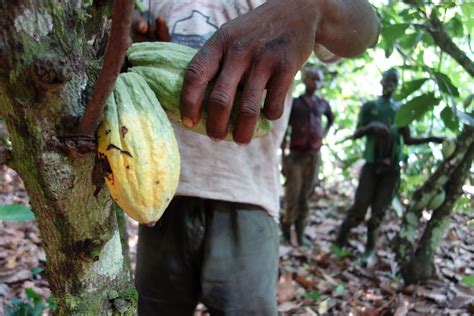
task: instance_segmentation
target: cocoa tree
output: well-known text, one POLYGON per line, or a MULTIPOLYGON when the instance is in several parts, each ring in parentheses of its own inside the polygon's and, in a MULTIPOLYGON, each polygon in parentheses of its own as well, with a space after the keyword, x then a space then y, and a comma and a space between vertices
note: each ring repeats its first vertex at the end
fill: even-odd
MULTIPOLYGON (((425 182, 413 194, 403 216, 399 234, 394 244, 402 276, 407 283, 413 283, 430 278, 435 271, 433 261, 436 250, 446 231, 457 201, 462 193, 462 187, 469 175, 474 155, 474 116, 469 110, 473 94, 468 95, 463 102, 458 88, 452 79, 449 69, 454 62, 460 65, 465 72, 460 75, 471 80, 474 73, 474 64, 463 49, 469 47, 468 37, 472 32, 473 26, 471 17, 474 13, 474 6, 468 2, 457 4, 453 1, 435 3, 421 0, 407 1, 403 4, 383 10, 384 29, 382 45, 388 57, 395 51, 404 58, 403 70, 415 72, 419 75, 404 84, 399 99, 408 99, 397 114, 397 123, 402 126, 419 119, 438 106, 445 105, 440 116, 446 127, 458 134, 443 161, 438 165, 425 182), (438 67, 431 67, 425 64, 424 55, 426 50, 431 48, 438 67), (419 229, 423 210, 432 211, 432 216, 423 229, 419 229), (431 87, 420 88, 427 82, 432 82, 431 87), (395 10, 398 14, 397 18, 393 15, 395 10), (411 93, 416 96, 410 98, 411 93)), ((443 146, 451 146, 448 142, 443 146)))
POLYGON ((125 250, 126 242, 122 242, 119 227, 120 217, 117 216, 107 190, 96 190, 100 176, 94 171, 95 161, 94 132, 106 99, 112 87, 123 60, 133 1, 116 0, 112 6, 111 1, 67 1, 48 0, 42 1, 23 0, 19 1, 1 1, 0 9, 0 116, 4 118, 10 135, 12 148, 3 148, 0 158, 21 176, 30 199, 47 257, 47 279, 58 306, 58 315, 97 315, 117 312, 133 314, 136 307, 136 292, 132 284, 129 261, 125 250), (111 40, 107 41, 110 28, 110 12, 113 18, 111 40))

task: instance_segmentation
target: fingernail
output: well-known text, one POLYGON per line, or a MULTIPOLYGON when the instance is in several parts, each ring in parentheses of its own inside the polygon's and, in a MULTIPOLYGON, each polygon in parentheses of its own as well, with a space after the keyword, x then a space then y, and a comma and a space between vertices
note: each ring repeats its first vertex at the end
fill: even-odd
POLYGON ((148 29, 148 24, 144 21, 140 21, 137 26, 137 29, 143 34, 147 33, 148 29))
POLYGON ((192 128, 194 125, 193 121, 190 118, 184 117, 183 116, 182 121, 183 125, 187 128, 192 128))
POLYGON ((247 145, 251 142, 243 143, 239 142, 235 141, 234 141, 236 144, 242 147, 248 146, 247 145))
POLYGON ((209 136, 210 139, 215 142, 219 142, 222 140, 220 139, 214 138, 209 136))

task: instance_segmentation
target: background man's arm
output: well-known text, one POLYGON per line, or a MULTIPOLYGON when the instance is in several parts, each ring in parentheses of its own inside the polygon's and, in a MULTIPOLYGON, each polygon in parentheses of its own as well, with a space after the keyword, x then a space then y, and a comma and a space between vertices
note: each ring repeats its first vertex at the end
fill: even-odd
POLYGON ((327 106, 327 111, 326 109, 325 115, 327 119, 327 123, 325 128, 324 135, 328 135, 327 134, 329 131, 334 122, 334 115, 331 109, 329 103, 327 106))
POLYGON ((210 137, 217 140, 224 138, 227 133, 229 118, 238 84, 244 82, 242 98, 237 113, 237 120, 233 135, 235 142, 242 144, 250 142, 256 122, 261 110, 266 118, 273 120, 277 119, 282 115, 286 94, 296 73, 312 52, 316 43, 323 45, 335 54, 344 57, 352 57, 361 53, 368 47, 376 42, 379 30, 379 21, 373 9, 366 0, 270 0, 261 6, 240 17, 225 24, 210 38, 189 64, 186 72, 181 97, 181 113, 185 127, 192 127, 199 122, 202 111, 202 100, 209 81, 216 80, 209 97, 207 124, 207 132, 210 137), (262 94, 266 88, 267 92, 263 109, 261 109, 262 94))
POLYGON ((404 144, 409 145, 415 145, 427 143, 432 142, 438 143, 442 143, 444 139, 444 137, 434 137, 436 136, 428 137, 412 137, 411 134, 409 127, 404 127, 399 129, 403 137, 404 144))

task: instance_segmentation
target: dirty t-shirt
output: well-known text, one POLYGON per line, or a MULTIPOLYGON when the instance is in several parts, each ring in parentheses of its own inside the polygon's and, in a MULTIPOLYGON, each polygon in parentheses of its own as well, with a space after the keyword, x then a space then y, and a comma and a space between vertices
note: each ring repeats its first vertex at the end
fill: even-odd
MULTIPOLYGON (((175 131, 179 146, 181 157, 181 175, 176 195, 197 197, 245 203, 261 206, 278 221, 279 205, 280 186, 277 153, 286 128, 292 101, 291 93, 287 93, 285 112, 280 119, 273 122, 273 130, 270 134, 262 138, 254 139, 248 146, 240 146, 232 142, 226 141, 216 142, 211 140, 207 137, 187 130, 175 125, 175 131)), ((173 42, 200 48, 205 42, 222 24, 247 12, 264 3, 264 1, 238 0, 191 0, 159 1, 153 0, 151 4, 150 12, 156 16, 161 16, 165 18, 173 42)), ((144 0, 145 7, 148 1, 144 0)))

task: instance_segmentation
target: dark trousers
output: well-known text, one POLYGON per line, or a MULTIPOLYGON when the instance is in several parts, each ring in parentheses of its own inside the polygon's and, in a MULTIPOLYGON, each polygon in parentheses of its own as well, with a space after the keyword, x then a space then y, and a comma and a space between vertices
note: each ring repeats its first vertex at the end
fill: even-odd
POLYGON ((346 241, 350 229, 361 223, 364 219, 369 206, 371 207, 371 217, 368 223, 368 235, 367 248, 374 249, 377 232, 385 214, 385 210, 390 203, 398 186, 400 178, 400 170, 398 166, 393 166, 380 163, 366 163, 363 167, 361 171, 359 182, 352 207, 348 210, 346 218, 341 227, 337 241, 338 245, 343 245, 346 241))
POLYGON ((282 224, 293 225, 298 218, 306 218, 309 212, 309 199, 314 191, 316 183, 318 178, 321 161, 320 151, 304 153, 306 152, 291 151, 287 159, 285 190, 285 211, 282 217, 282 224))
POLYGON ((169 316, 192 315, 198 302, 204 303, 212 315, 277 315, 276 296, 278 265, 278 234, 276 222, 267 212, 257 206, 189 197, 175 197, 155 227, 140 226, 135 280, 139 295, 138 314, 148 316, 160 315, 169 316))

